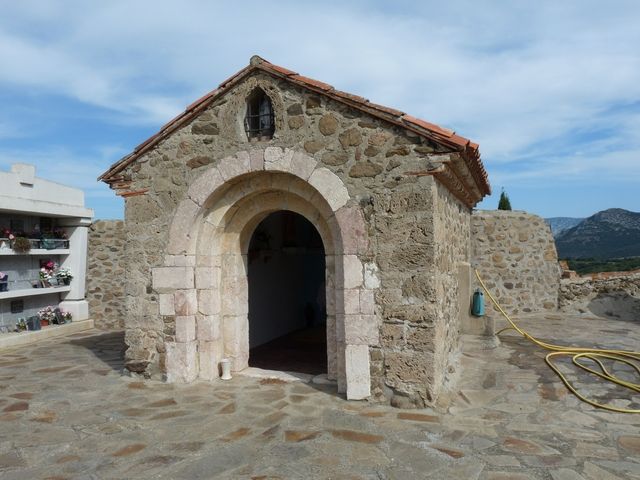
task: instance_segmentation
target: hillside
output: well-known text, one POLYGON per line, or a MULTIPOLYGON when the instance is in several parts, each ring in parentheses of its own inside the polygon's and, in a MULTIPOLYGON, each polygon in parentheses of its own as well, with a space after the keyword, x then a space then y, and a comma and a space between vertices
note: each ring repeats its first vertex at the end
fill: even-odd
POLYGON ((551 217, 544 220, 549 224, 554 238, 564 231, 575 226, 579 223, 584 220, 583 218, 563 217, 551 217))
POLYGON ((602 211, 582 221, 575 226, 565 230, 556 237, 556 246, 560 258, 593 258, 602 259, 640 256, 640 213, 615 208, 602 211))

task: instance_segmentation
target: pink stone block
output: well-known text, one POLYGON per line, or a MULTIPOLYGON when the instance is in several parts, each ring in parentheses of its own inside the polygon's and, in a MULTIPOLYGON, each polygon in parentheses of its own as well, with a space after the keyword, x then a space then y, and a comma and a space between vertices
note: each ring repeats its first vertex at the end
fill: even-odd
POLYGON ((227 181, 236 177, 250 172, 250 160, 248 152, 239 152, 234 156, 224 157, 217 166, 220 173, 224 180, 227 181))
POLYGON ((177 289, 186 289, 193 288, 194 284, 194 271, 193 267, 157 267, 152 269, 152 285, 155 290, 160 293, 167 293, 177 289))
POLYGON ((264 152, 262 149, 250 150, 250 167, 251 171, 260 171, 264 170, 264 152))
POLYGON ((173 294, 159 294, 159 311, 160 315, 169 316, 175 315, 174 298, 173 294))
POLYGON ((346 345, 345 352, 345 361, 346 391, 348 400, 362 400, 370 397, 370 383, 371 385, 370 374, 369 349, 367 345, 346 345))
POLYGON ((222 287, 222 310, 225 315, 246 315, 248 312, 248 288, 246 275, 242 277, 236 277, 226 278, 223 286, 222 287))
POLYGON ((344 314, 349 315, 360 314, 360 291, 357 289, 350 289, 348 290, 339 290, 342 294, 344 303, 344 314))
POLYGON ((178 254, 192 253, 192 242, 196 227, 194 223, 198 213, 201 207, 192 200, 188 198, 179 203, 173 218, 169 232, 169 241, 167 249, 167 253, 172 254, 178 254))
POLYGON ((348 289, 360 288, 363 283, 363 266, 359 259, 356 255, 345 255, 342 257, 343 261, 343 288, 348 289))
POLYGON ((175 316, 176 340, 178 342, 188 342, 192 341, 196 339, 196 325, 195 318, 192 314, 188 316, 175 316))
POLYGON ((226 357, 230 358, 232 365, 232 371, 240 371, 248 366, 249 348, 248 321, 247 316, 231 316, 223 318, 223 323, 224 353, 226 357))
POLYGON ((219 359, 221 355, 221 343, 218 341, 198 341, 198 353, 200 370, 199 371, 199 377, 204 380, 213 381, 219 377, 219 359))
POLYGON ((177 290, 174 294, 174 303, 176 315, 182 316, 195 315, 197 312, 197 296, 195 290, 177 290))
POLYGON ((323 167, 315 169, 309 178, 309 182, 319 193, 330 206, 334 212, 344 206, 349 201, 349 194, 341 179, 327 168, 323 167))
POLYGON ((360 314, 371 315, 375 314, 375 296, 373 290, 363 289, 359 291, 360 295, 360 314))
POLYGON ((225 182, 217 167, 211 167, 199 176, 191 185, 188 191, 188 196, 197 204, 201 206, 205 204, 207 199, 225 182))
POLYGON ((363 215, 359 207, 354 206, 350 207, 345 206, 338 210, 335 215, 342 235, 342 243, 344 254, 361 254, 365 253, 368 247, 368 239, 366 226, 363 215))
POLYGON ((344 321, 345 337, 345 341, 347 344, 358 345, 379 345, 379 324, 375 315, 345 315, 344 321))
POLYGON ((166 354, 166 374, 167 382, 172 383, 188 383, 194 381, 198 375, 198 368, 197 345, 195 341, 185 343, 165 342, 166 354))
POLYGON ((220 290, 198 290, 198 309, 199 313, 206 315, 214 315, 220 312, 220 290))
POLYGON ((291 168, 291 160, 293 155, 293 151, 288 149, 283 149, 279 147, 269 147, 265 149, 264 156, 264 170, 277 171, 290 172, 291 168))
POLYGON ((347 391, 345 365, 345 349, 346 347, 344 342, 338 341, 337 344, 336 360, 337 366, 337 375, 338 393, 344 393, 347 391))
POLYGON ((300 152, 294 152, 291 162, 291 173, 306 181, 310 176, 313 172, 317 166, 317 161, 305 154, 300 152))
POLYGON ((195 274, 195 283, 197 289, 217 289, 220 270, 214 267, 196 267, 195 274))
POLYGON ((213 341, 221 338, 220 325, 220 320, 218 315, 197 315, 197 339, 204 341, 213 341))

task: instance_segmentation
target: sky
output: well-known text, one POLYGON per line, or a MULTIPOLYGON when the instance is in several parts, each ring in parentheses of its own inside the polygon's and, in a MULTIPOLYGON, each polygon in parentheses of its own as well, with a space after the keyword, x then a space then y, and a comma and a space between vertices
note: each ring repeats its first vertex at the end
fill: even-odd
POLYGON ((547 216, 585 217, 612 206, 640 212, 640 4, 637 0, 467 1, 254 1, 230 2, 195 0, 26 1, 1 3, 0 18, 0 169, 7 170, 15 161, 36 164, 38 176, 84 189, 87 206, 95 210, 96 218, 123 218, 123 201, 95 178, 192 102, 246 65, 254 54, 303 74, 451 129, 479 144, 494 193, 477 207, 496 209, 501 188, 508 193, 513 208, 547 216))

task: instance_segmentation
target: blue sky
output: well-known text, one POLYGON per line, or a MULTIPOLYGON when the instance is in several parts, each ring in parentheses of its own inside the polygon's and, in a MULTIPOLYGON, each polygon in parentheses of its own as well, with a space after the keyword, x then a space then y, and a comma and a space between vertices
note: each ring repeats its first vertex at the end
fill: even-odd
POLYGON ((95 178, 197 98, 246 65, 253 53, 306 75, 452 129, 479 143, 495 194, 479 206, 494 209, 502 187, 509 193, 513 207, 546 216, 586 216, 613 206, 640 212, 640 1, 448 1, 317 1, 245 2, 117 0, 102 2, 32 0, 27 2, 5 2, 0 9, 0 166, 5 171, 13 161, 35 163, 41 176, 85 189, 87 205, 95 209, 97 218, 122 218, 123 202, 95 178))

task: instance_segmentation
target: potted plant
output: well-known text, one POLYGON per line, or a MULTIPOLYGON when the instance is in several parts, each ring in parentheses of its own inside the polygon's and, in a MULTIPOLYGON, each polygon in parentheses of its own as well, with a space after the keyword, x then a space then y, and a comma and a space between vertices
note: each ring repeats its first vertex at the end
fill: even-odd
POLYGON ((40 260, 40 269, 39 276, 40 282, 42 287, 47 287, 52 286, 53 283, 58 284, 58 278, 55 273, 58 267, 57 263, 53 261, 48 259, 40 260))
POLYGON ((1 227, 3 228, 0 228, 0 249, 9 249, 11 241, 10 237, 12 234, 11 230, 5 227, 1 227))
POLYGON ((20 318, 17 323, 16 326, 16 330, 19 331, 26 331, 27 329, 27 324, 24 318, 20 318))
POLYGON ((4 291, 8 291, 8 278, 9 278, 8 274, 4 273, 5 272, 0 272, 0 292, 4 291))
POLYGON ((41 241, 41 248, 49 250, 55 249, 56 247, 56 242, 53 237, 53 233, 49 232, 43 232, 40 237, 41 241))
POLYGON ((60 268, 56 273, 56 277, 65 285, 70 285, 71 280, 73 277, 72 273, 71 273, 70 269, 66 268, 60 268))
MULTIPOLYGON (((13 239, 12 249, 17 253, 28 253, 31 249, 31 243, 28 238, 20 236, 18 236, 13 239)), ((14 236, 10 235, 10 239, 14 236)))
POLYGON ((53 276, 50 270, 46 269, 44 267, 40 269, 39 276, 41 287, 46 288, 46 287, 50 287, 51 285, 50 281, 52 280, 53 276))
POLYGON ((41 326, 47 326, 51 324, 55 318, 55 311, 52 306, 48 306, 38 311, 38 317, 40 320, 41 326))
POLYGON ((60 312, 62 317, 64 321, 64 323, 71 323, 72 321, 72 313, 68 311, 65 311, 61 309, 60 308, 60 312))
POLYGON ((55 238, 55 242, 56 248, 63 249, 68 247, 68 239, 67 232, 63 228, 57 227, 53 229, 53 237, 55 238))

